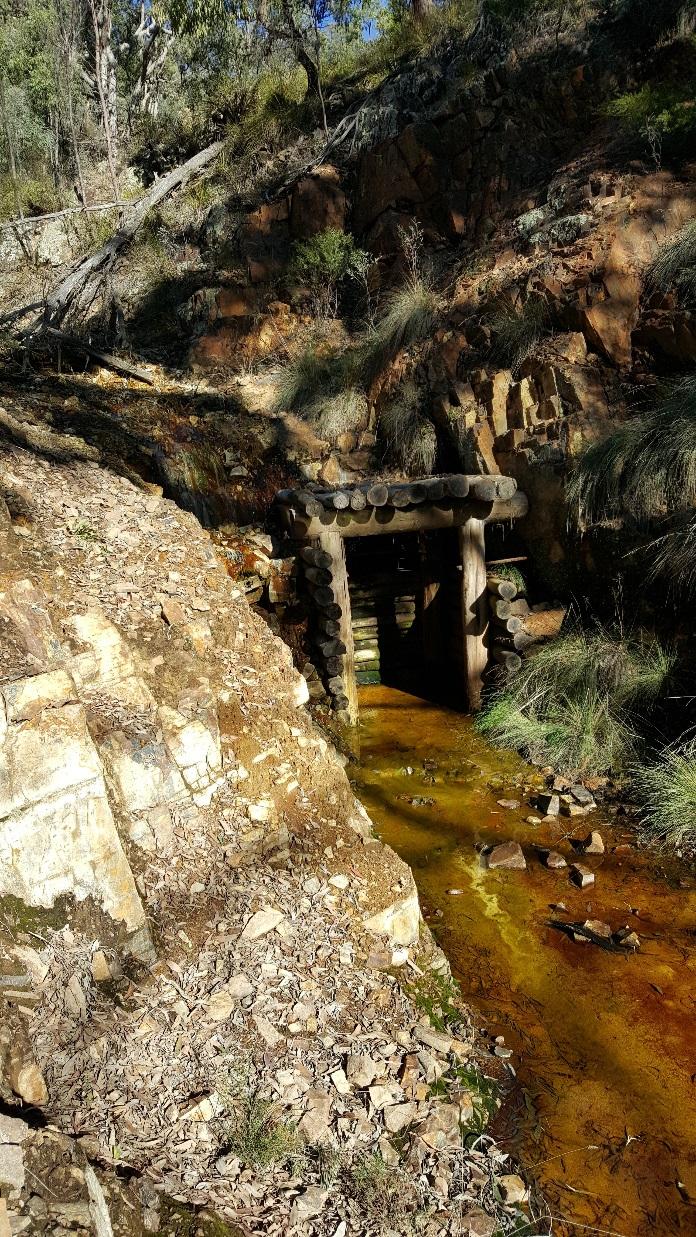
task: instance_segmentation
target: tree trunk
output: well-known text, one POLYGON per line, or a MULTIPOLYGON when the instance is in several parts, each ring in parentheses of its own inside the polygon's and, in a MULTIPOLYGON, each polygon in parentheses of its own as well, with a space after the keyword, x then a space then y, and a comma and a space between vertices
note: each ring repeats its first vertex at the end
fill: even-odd
MULTIPOLYGON (((0 73, 0 111, 8 149, 8 162, 16 213, 19 220, 23 220, 23 210, 19 188, 18 174, 14 141, 9 117, 6 88, 6 80, 0 73)), ((27 260, 31 260, 32 255, 29 243, 23 233, 16 232, 17 238, 27 260)))
POLYGON ((116 167, 116 162, 118 147, 118 128, 116 98, 116 61, 111 45, 112 21, 111 0, 89 0, 94 33, 94 51, 95 75, 110 173, 115 198, 119 197, 116 167))
POLYGON ((411 0, 412 15, 417 23, 421 23, 427 18, 434 8, 434 0, 411 0))

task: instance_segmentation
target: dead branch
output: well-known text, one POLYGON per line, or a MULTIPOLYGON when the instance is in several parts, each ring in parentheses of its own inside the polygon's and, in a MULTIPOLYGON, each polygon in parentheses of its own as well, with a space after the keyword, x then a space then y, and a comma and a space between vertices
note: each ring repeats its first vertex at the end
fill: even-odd
POLYGON ((94 348, 77 337, 52 327, 48 327, 45 332, 68 347, 80 351, 108 368, 149 385, 154 385, 155 380, 149 373, 112 354, 94 348))
POLYGON ((13 230, 18 227, 23 227, 43 223, 73 214, 104 211, 116 209, 122 209, 133 206, 133 202, 117 200, 105 203, 82 204, 35 216, 24 217, 0 224, 0 231, 13 230))

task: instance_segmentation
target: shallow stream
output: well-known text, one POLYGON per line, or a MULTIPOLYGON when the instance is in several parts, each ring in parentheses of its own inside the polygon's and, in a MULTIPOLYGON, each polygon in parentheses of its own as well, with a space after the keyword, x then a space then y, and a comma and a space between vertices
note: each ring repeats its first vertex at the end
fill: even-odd
POLYGON ((631 831, 600 808, 588 818, 535 825, 526 822, 540 774, 512 754, 495 751, 475 733, 467 717, 385 686, 361 689, 361 761, 355 773, 356 789, 379 833, 413 868, 424 912, 472 1009, 482 1016, 491 1037, 503 1034, 517 1078, 495 1133, 538 1182, 556 1218, 552 1232, 561 1237, 597 1232, 636 1237, 696 1232, 696 878, 682 864, 636 849, 631 831), (571 883, 567 869, 548 871, 534 848, 551 844, 571 862, 577 857, 571 843, 597 827, 603 835, 607 853, 582 859, 597 873, 595 886, 582 891, 571 883), (552 920, 582 921, 599 918, 615 929, 627 924, 640 935, 641 947, 635 954, 613 953, 589 943, 578 943, 550 924, 552 920), (527 870, 487 870, 479 854, 482 846, 514 839, 523 844, 527 870), (519 808, 502 808, 500 800, 519 800, 519 808))

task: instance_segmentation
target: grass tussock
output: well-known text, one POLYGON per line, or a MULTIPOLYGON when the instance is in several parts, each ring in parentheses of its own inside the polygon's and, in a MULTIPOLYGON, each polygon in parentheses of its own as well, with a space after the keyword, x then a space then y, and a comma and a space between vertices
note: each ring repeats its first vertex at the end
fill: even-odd
POLYGON ((358 1155, 347 1170, 347 1186, 365 1218, 366 1227, 376 1226, 380 1230, 393 1230, 404 1232, 416 1218, 421 1202, 414 1182, 405 1171, 397 1166, 388 1165, 377 1152, 358 1155))
POLYGON ((572 514, 582 529, 621 518, 647 524, 678 512, 691 510, 696 504, 696 374, 683 379, 664 395, 652 408, 628 421, 603 441, 589 447, 579 459, 568 485, 568 498, 572 514))
POLYGON ((438 449, 437 435, 433 423, 422 413, 420 396, 414 383, 404 383, 398 393, 381 413, 378 432, 387 459, 410 476, 427 475, 434 471, 438 449))
POLYGON ((304 409, 304 417, 314 428, 320 438, 326 439, 334 445, 342 434, 354 434, 366 426, 368 418, 367 403, 364 394, 352 388, 333 394, 304 409))
POLYGON ((593 776, 625 768, 634 758, 639 747, 642 718, 652 710, 663 693, 674 664, 673 655, 658 642, 633 639, 600 627, 589 630, 577 626, 526 660, 519 671, 505 678, 476 722, 479 731, 499 746, 519 751, 528 759, 574 775, 593 776))
POLYGON ((367 328, 352 345, 337 352, 323 350, 320 341, 313 342, 281 369, 276 382, 275 407, 277 411, 295 411, 315 420, 319 403, 366 389, 402 349, 426 338, 434 329, 440 301, 426 278, 416 276, 409 279, 404 286, 392 294, 383 313, 374 326, 367 328))
POLYGON ((696 851, 696 739, 692 739, 664 750, 655 763, 635 768, 633 776, 633 787, 640 806, 640 831, 645 840, 663 845, 666 849, 696 851))
POLYGON ((287 1160, 298 1152, 299 1144, 297 1136, 292 1128, 279 1120, 274 1106, 271 1101, 250 1097, 239 1103, 235 1119, 228 1125, 229 1150, 244 1163, 261 1169, 287 1160))
POLYGON ((352 386, 349 361, 345 352, 328 352, 318 339, 311 343, 281 368, 275 382, 275 397, 274 406, 277 411, 303 412, 307 410, 316 410, 319 401, 338 395, 352 386))
POLYGON ((356 347, 356 359, 357 367, 368 385, 404 349, 427 338, 434 330, 440 305, 437 295, 426 277, 416 274, 410 276, 403 286, 392 293, 386 304, 384 311, 374 326, 366 330, 356 347))
POLYGON ((664 294, 674 290, 681 305, 686 309, 696 309, 696 221, 692 220, 674 237, 662 245, 647 272, 646 283, 647 290, 664 294))
POLYGON ((299 1138, 294 1128, 281 1119, 277 1105, 272 1100, 261 1097, 258 1088, 258 1081, 240 1076, 232 1079, 229 1087, 222 1089, 231 1112, 226 1129, 228 1150, 245 1164, 261 1169, 284 1162, 299 1154, 301 1149, 299 1138))
POLYGON ((531 297, 522 304, 515 304, 509 299, 503 300, 490 315, 488 321, 492 339, 490 354, 492 362, 499 366, 509 368, 514 374, 534 350, 539 342, 549 330, 550 322, 547 306, 541 297, 531 297))

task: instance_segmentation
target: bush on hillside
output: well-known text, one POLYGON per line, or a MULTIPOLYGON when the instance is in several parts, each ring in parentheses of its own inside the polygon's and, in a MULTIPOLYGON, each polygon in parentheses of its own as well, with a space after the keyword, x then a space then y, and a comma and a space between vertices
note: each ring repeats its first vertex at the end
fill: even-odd
POLYGON ((663 693, 674 664, 673 655, 658 642, 637 640, 599 627, 589 630, 577 626, 525 660, 520 670, 503 678, 476 723, 481 733, 500 746, 521 752, 527 759, 573 775, 592 776, 627 768, 639 748, 642 724, 663 693))
POLYGON ((637 767, 633 775, 633 787, 640 806, 640 832, 646 840, 659 843, 667 848, 694 851, 696 847, 696 738, 665 749, 654 763, 637 767))
POLYGON ((696 39, 690 37, 680 46, 686 54, 679 58, 679 64, 668 69, 669 76, 645 84, 641 89, 621 95, 607 106, 606 113, 619 127, 632 144, 659 167, 663 159, 679 162, 693 157, 696 150, 696 109, 693 104, 696 88, 696 39))
POLYGON ((356 245, 351 235, 338 229, 328 229, 305 240, 294 243, 288 270, 289 278, 306 285, 311 291, 319 313, 326 315, 337 312, 337 301, 340 288, 347 280, 364 275, 371 261, 367 253, 356 245))

